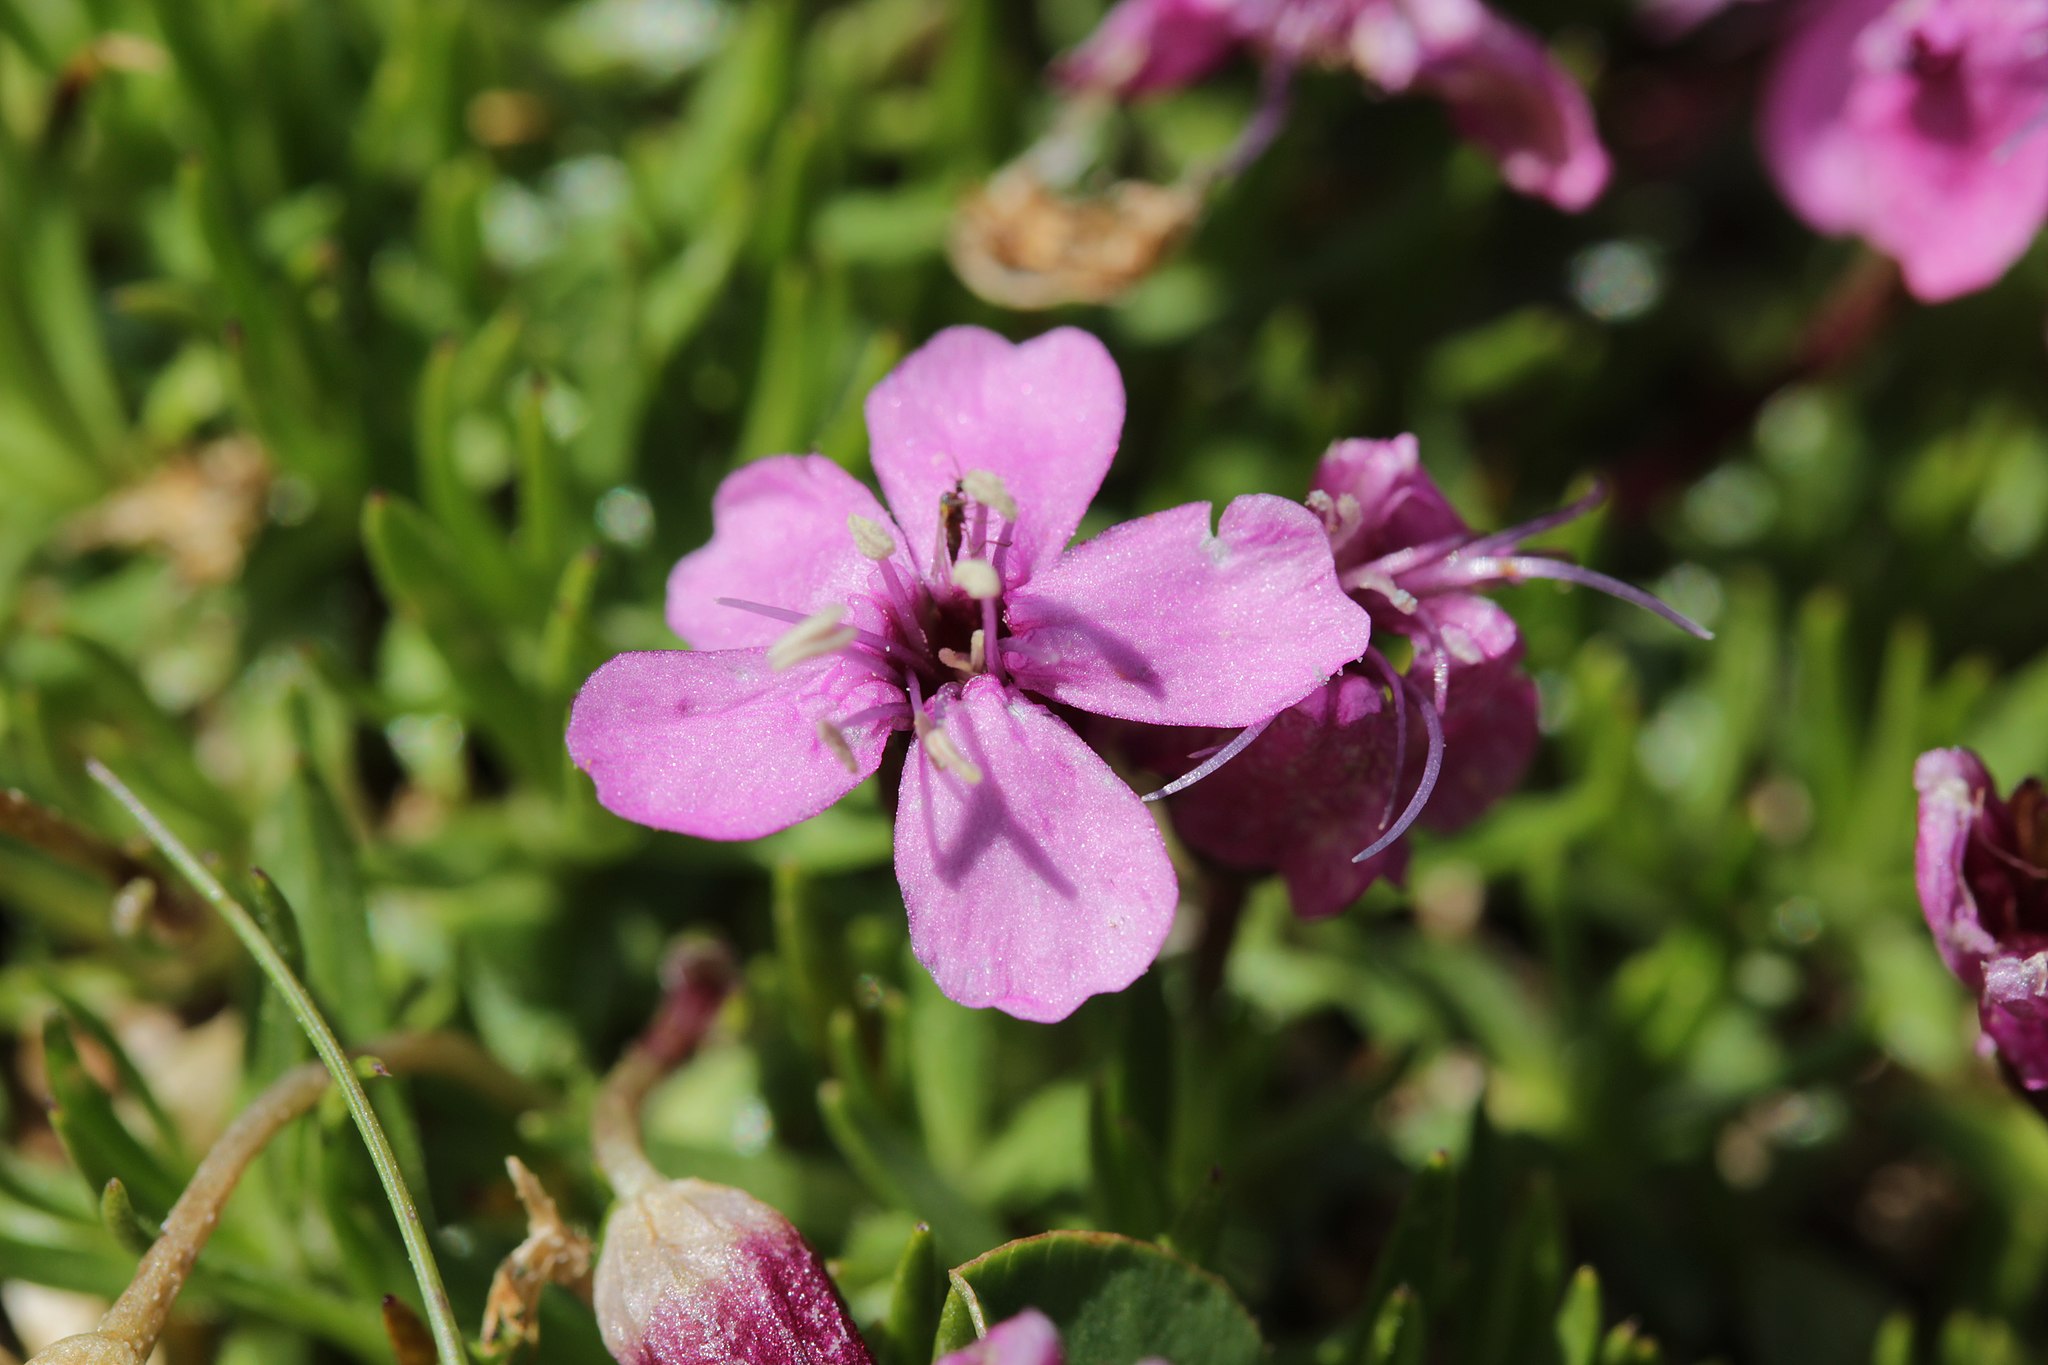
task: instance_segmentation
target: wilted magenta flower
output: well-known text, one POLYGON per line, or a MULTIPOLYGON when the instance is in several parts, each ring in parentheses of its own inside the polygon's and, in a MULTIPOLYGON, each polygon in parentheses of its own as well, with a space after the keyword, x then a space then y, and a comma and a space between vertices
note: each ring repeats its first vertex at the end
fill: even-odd
POLYGON ((1191 504, 1117 525, 1081 546, 1066 549, 1116 450, 1125 403, 1115 362, 1091 335, 1064 328, 1017 347, 979 328, 942 332, 897 368, 866 400, 874 464, 894 515, 839 467, 819 455, 764 458, 728 476, 715 498, 713 540, 678 563, 669 583, 668 622, 698 650, 621 654, 591 677, 574 705, 567 743, 608 809, 642 823, 712 839, 756 838, 818 813, 879 768, 892 735, 913 735, 897 802, 895 853, 915 952, 951 999, 1036 1020, 1062 1019, 1091 994, 1124 988, 1152 962, 1176 912, 1177 884, 1158 830, 1138 799, 1046 703, 1147 724, 1248 726, 1299 700, 1367 647, 1369 620, 1339 589, 1326 536, 1313 513, 1265 494, 1232 501, 1213 532, 1207 504, 1191 504))
MULTIPOLYGON (((1408 638, 1414 656, 1403 674, 1376 649, 1262 729, 1247 731, 1169 787, 1175 826, 1191 846, 1228 868, 1282 874, 1298 914, 1315 918, 1343 910, 1378 877, 1400 878, 1408 855, 1400 837, 1417 818, 1442 831, 1466 825, 1519 782, 1537 742, 1537 690, 1521 667, 1522 643, 1511 618, 1477 590, 1539 577, 1589 585, 1652 611, 1698 637, 1708 633, 1647 593, 1588 568, 1517 549, 1523 541, 1590 511, 1598 494, 1521 526, 1489 535, 1472 532, 1420 466, 1417 441, 1405 434, 1389 441, 1351 440, 1334 445, 1318 467, 1308 504, 1324 521, 1343 586, 1368 610, 1376 627, 1408 638), (1411 794, 1396 818, 1401 792, 1411 794)), ((1163 742, 1155 735, 1145 745, 1156 756, 1163 742)))
POLYGON ((1572 212, 1584 208, 1602 192, 1611 169, 1585 94, 1550 56, 1539 39, 1477 0, 1121 0, 1091 37, 1061 63, 1060 74, 1071 85, 1132 97, 1182 87, 1204 78, 1240 49, 1258 54, 1277 89, 1298 66, 1350 67, 1383 92, 1428 94, 1445 103, 1460 133, 1489 151, 1510 186, 1572 212))
POLYGON ((1800 25, 1782 48, 1764 96, 1761 131, 1766 158, 1780 189, 1800 216, 1821 232, 1859 235, 1899 263, 1908 289, 1923 300, 1940 301, 1980 289, 1997 280, 2026 249, 2048 216, 2048 31, 2048 5, 2039 0, 1809 0, 1800 25))
POLYGON ((1969 750, 1957 748, 1928 751, 1916 762, 1915 784, 1919 799, 1915 865, 1917 891, 1938 948, 1951 971, 1978 996, 1982 1034, 2028 1090, 2048 1089, 2048 794, 2039 778, 2029 778, 2002 800, 1981 760, 1969 750))

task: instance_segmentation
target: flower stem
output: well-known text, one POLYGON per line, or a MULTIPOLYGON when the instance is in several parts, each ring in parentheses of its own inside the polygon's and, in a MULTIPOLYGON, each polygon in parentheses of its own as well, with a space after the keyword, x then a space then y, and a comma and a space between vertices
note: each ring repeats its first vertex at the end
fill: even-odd
POLYGON ((649 1092, 659 1080, 693 1053, 730 992, 734 968, 725 950, 711 943, 686 944, 673 955, 666 969, 667 987, 661 1008, 640 1038, 631 1044, 599 1088, 592 1110, 592 1145, 595 1162, 620 1200, 629 1199, 660 1184, 664 1178, 645 1155, 639 1114, 649 1092))
POLYGON ((161 851, 226 921, 293 1012, 343 1096, 385 1188, 422 1293, 424 1305, 441 1365, 467 1365, 462 1336, 419 1214, 388 1139, 338 1039, 309 994, 248 911, 132 791, 97 760, 87 760, 88 773, 130 812, 161 851))

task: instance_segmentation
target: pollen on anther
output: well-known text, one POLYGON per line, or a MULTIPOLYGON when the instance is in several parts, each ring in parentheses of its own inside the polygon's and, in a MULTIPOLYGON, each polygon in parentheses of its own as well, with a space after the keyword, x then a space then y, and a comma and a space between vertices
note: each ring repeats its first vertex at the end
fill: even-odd
POLYGON ((998 476, 987 470, 974 470, 967 473, 960 482, 961 491, 978 503, 1000 514, 1007 520, 1014 522, 1018 515, 1017 505, 998 476))
POLYGON ((816 728, 819 740, 850 773, 859 775, 860 767, 844 734, 831 720, 819 718, 816 728))
POLYGON ((878 561, 885 560, 895 553, 896 544, 893 538, 881 524, 857 514, 849 514, 847 522, 857 549, 863 556, 878 561))
POLYGON ((814 614, 793 626, 767 650, 766 660, 772 670, 782 671, 810 659, 837 652, 853 643, 859 634, 853 627, 840 624, 847 610, 845 604, 835 604, 814 614))
POLYGON ((987 560, 961 559, 954 563, 952 571, 953 582, 971 597, 980 600, 993 599, 1001 594, 1001 581, 994 567, 987 560))
POLYGON ((956 777, 968 785, 977 785, 984 779, 981 770, 961 752, 942 728, 932 725, 923 732, 923 744, 935 767, 956 777))

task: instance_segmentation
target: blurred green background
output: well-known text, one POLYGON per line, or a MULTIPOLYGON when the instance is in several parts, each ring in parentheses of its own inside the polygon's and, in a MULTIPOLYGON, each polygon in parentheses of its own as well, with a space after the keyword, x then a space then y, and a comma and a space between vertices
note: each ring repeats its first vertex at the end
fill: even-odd
MULTIPOLYGON (((1770 192, 1751 141, 1752 96, 1776 16, 1755 5, 1680 43, 1653 43, 1625 4, 1518 3, 1591 87, 1619 172, 1603 202, 1577 218, 1513 196, 1428 104, 1374 102, 1344 75, 1305 78, 1279 143, 1216 198, 1190 245, 1118 304, 1033 317, 977 302, 943 255, 953 205, 1053 120, 1043 66, 1100 16, 1097 0, 580 0, 0 0, 0 781, 115 841, 135 828, 81 771, 98 756, 234 878, 260 863, 291 903, 274 921, 339 1031, 358 1043, 395 1027, 463 1030, 551 1097, 519 1119, 437 1081, 380 1087, 464 1325, 474 1332, 491 1267, 524 1232, 500 1165, 517 1151, 588 1226, 605 1208, 582 1138, 589 1090, 655 1001, 664 943, 709 928, 740 946, 750 987, 731 1029, 656 1101, 649 1128, 664 1167, 742 1185, 783 1208, 830 1257, 863 1324, 880 1319, 912 1223, 928 1220, 947 1265, 1020 1233, 1085 1226, 1168 1240, 1239 1293, 1284 1361, 1622 1362, 1681 1361, 1993 1365, 2048 1348, 2048 1131, 1975 1054, 1972 1007, 1931 950, 1911 893, 1911 759, 1931 744, 1976 744, 2004 783, 2048 767, 2048 419, 2039 252, 1995 290, 1936 310, 1907 304, 1881 263, 1801 228, 1770 192), (957 1009, 909 960, 884 815, 869 791, 785 836, 729 847, 645 832, 599 811, 560 743, 568 699, 609 652, 662 646, 661 581, 707 533, 709 493, 737 461, 812 448, 865 472, 864 392, 930 332, 962 321, 1024 337, 1062 321, 1098 332, 1124 369, 1131 418, 1095 520, 1262 489, 1296 496, 1329 440, 1415 430, 1429 467, 1477 525, 1505 526, 1610 476, 1616 502, 1556 543, 1657 591, 1719 632, 1706 647, 1610 600, 1533 586, 1506 593, 1542 688, 1546 742, 1527 789, 1336 922, 1296 925, 1274 886, 1257 892, 1218 1003, 1195 999, 1183 954, 1053 1029, 957 1009)), ((304 1051, 297 1031, 219 927, 116 919, 107 881, 0 838, 0 1028, 8 1037, 0 1195, 0 1340, 52 1319, 48 1287, 108 1296, 127 1282, 134 1252, 100 1207, 110 1174, 158 1216, 227 1112, 304 1051)), ((327 1110, 265 1158, 195 1279, 172 1362, 387 1360, 377 1300, 415 1291, 386 1208, 346 1119, 327 1110)), ((1227 146, 1255 102, 1243 71, 1116 120, 1103 167, 1167 180, 1227 146)), ((587 1311, 551 1294, 541 1358, 603 1361, 587 1311)))

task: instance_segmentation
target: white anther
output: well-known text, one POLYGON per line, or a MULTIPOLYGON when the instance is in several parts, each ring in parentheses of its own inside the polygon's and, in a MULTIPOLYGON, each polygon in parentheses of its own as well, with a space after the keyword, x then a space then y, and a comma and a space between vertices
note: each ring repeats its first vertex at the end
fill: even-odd
POLYGON ((792 627, 767 650, 767 661, 772 670, 782 671, 810 659, 837 652, 854 642, 858 634, 855 628, 839 624, 847 611, 845 604, 835 604, 814 614, 792 627))
POLYGON ((817 734, 820 741, 840 762, 851 774, 859 775, 860 769, 852 750, 842 731, 831 720, 820 718, 817 723, 817 734))
POLYGON ((972 633, 969 660, 971 671, 978 675, 986 670, 986 634, 984 630, 978 629, 972 633))
POLYGON ((895 553, 896 544, 893 538, 881 524, 858 514, 849 514, 847 522, 857 548, 862 555, 876 561, 885 560, 895 553))
POLYGON ((934 724, 923 732, 923 743, 932 762, 940 771, 952 774, 968 785, 977 785, 984 779, 981 770, 961 752, 942 728, 934 724))
POLYGON ((996 570, 988 561, 975 559, 961 559, 954 563, 952 570, 953 582, 971 597, 980 600, 997 598, 1001 591, 1001 582, 996 570))
POLYGON ((1348 492, 1333 498, 1328 492, 1319 489, 1311 491, 1305 500, 1306 506, 1320 518, 1333 545, 1341 545, 1359 525, 1362 519, 1362 509, 1356 497, 1348 492))
POLYGON ((1017 505, 998 476, 986 470, 974 470, 967 473, 961 481, 961 491, 975 501, 997 512, 1007 520, 1014 522, 1018 515, 1017 505))
POLYGON ((970 657, 950 648, 942 647, 937 654, 938 661, 943 665, 966 677, 972 677, 977 672, 970 657))

